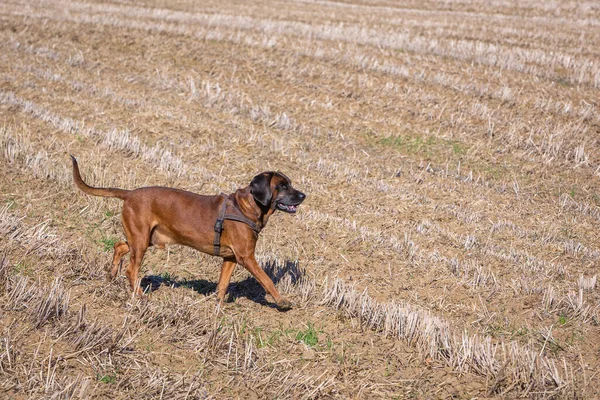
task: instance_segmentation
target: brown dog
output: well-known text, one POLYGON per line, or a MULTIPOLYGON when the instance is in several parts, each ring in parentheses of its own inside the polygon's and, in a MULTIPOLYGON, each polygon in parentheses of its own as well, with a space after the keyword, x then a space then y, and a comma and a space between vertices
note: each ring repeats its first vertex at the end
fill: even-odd
POLYGON ((108 278, 114 279, 118 271, 121 258, 130 251, 130 263, 126 271, 132 290, 137 294, 142 293, 137 280, 144 254, 148 247, 154 245, 164 248, 164 244, 180 244, 191 247, 205 253, 222 257, 223 263, 217 288, 218 301, 222 304, 234 268, 237 262, 247 269, 273 298, 279 308, 286 309, 291 307, 291 303, 280 295, 271 280, 255 260, 254 253, 259 231, 265 226, 270 215, 279 210, 294 214, 306 195, 293 188, 290 179, 278 172, 264 172, 254 177, 249 186, 238 190, 230 195, 206 196, 167 187, 147 187, 130 190, 114 188, 95 188, 88 185, 82 180, 75 157, 71 156, 73 165, 73 177, 76 185, 85 193, 97 196, 114 197, 124 200, 122 212, 122 222, 127 241, 115 243, 112 267, 108 278))

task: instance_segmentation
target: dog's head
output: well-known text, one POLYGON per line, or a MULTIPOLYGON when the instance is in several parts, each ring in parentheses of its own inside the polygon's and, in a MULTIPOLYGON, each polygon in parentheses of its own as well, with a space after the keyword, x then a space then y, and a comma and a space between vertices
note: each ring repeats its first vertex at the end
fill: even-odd
POLYGON ((279 172, 264 172, 254 177, 250 185, 252 195, 259 206, 275 210, 280 210, 289 213, 295 213, 298 207, 304 200, 307 195, 293 188, 291 181, 287 176, 279 172))

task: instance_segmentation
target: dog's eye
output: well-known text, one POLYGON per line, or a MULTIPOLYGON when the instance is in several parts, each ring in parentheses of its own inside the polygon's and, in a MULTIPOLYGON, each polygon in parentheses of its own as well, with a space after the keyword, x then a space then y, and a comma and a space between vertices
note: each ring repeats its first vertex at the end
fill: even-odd
POLYGON ((278 186, 280 186, 280 189, 285 190, 289 187, 288 186, 287 183, 282 183, 278 186))

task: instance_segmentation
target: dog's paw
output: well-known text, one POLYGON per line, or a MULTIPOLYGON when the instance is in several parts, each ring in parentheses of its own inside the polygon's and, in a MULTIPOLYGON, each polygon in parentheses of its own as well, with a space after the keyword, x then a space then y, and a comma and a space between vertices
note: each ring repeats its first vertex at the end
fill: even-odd
POLYGON ((289 300, 285 299, 281 299, 277 304, 278 309, 283 311, 288 310, 292 308, 292 304, 289 300))
POLYGON ((225 305, 223 300, 217 298, 215 304, 215 314, 220 314, 224 313, 224 305, 225 305))

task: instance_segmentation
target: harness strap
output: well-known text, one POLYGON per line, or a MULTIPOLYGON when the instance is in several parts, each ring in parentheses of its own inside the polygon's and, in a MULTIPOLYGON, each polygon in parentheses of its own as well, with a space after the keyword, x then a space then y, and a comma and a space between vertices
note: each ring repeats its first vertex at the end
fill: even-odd
POLYGON ((223 230, 223 224, 224 220, 231 220, 244 223, 249 226, 252 230, 258 234, 261 230, 258 225, 249 219, 242 215, 227 213, 226 212, 227 205, 231 199, 226 194, 222 193, 219 195, 225 198, 220 208, 218 217, 215 223, 214 228, 215 234, 213 243, 214 249, 214 255, 219 256, 220 254, 220 242, 221 234, 223 230))
POLYGON ((226 207, 228 201, 227 197, 223 202, 220 208, 219 214, 215 223, 214 229, 215 233, 213 244, 214 248, 214 255, 219 256, 220 254, 220 241, 221 233, 223 229, 223 225, 226 207))

